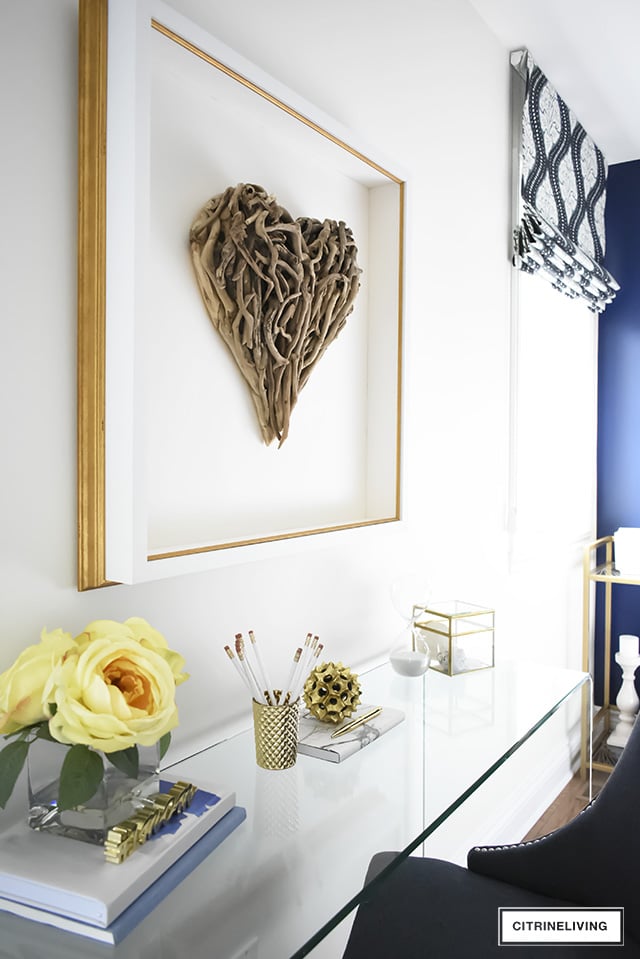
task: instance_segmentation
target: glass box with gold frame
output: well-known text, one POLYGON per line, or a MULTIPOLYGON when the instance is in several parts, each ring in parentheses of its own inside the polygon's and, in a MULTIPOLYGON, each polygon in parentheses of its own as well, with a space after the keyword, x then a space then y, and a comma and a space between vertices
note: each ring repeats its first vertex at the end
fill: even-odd
POLYGON ((495 613, 492 609, 456 600, 435 604, 430 608, 414 607, 415 628, 428 644, 430 655, 430 667, 450 676, 471 671, 494 667, 494 647, 495 613))

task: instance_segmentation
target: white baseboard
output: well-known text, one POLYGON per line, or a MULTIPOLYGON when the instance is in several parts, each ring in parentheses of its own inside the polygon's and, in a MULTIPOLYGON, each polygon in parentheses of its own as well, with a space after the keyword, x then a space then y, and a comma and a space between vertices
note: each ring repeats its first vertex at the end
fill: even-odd
POLYGON ((469 849, 475 845, 503 845, 520 842, 570 780, 577 767, 580 745, 579 725, 560 737, 550 728, 547 735, 538 740, 540 733, 521 748, 498 770, 428 839, 415 854, 444 859, 465 866, 469 849))
POLYGON ((518 841, 528 833, 552 802, 573 777, 573 770, 566 754, 562 753, 556 756, 554 761, 533 784, 529 785, 511 798, 512 805, 508 813, 496 820, 488 831, 487 839, 482 842, 486 845, 498 845, 518 841))

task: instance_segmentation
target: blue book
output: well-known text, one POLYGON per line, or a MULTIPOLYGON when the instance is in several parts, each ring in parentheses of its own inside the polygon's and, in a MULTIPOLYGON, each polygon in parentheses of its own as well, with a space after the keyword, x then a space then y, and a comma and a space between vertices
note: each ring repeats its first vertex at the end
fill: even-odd
MULTIPOLYGON (((239 806, 234 806, 175 861, 106 927, 93 925, 60 913, 47 910, 6 898, 0 898, 0 909, 36 922, 54 926, 64 931, 114 945, 121 941, 187 876, 232 832, 246 819, 246 810, 239 806)), ((117 873, 121 866, 113 865, 112 869, 117 873)))
MULTIPOLYGON (((23 811, 17 807, 13 815, 4 813, 0 821, 0 909, 44 921, 39 913, 47 913, 65 920, 106 930, 136 900, 167 873, 170 867, 212 830, 236 805, 235 791, 224 788, 199 786, 188 807, 169 821, 123 862, 117 865, 105 861, 103 847, 31 830, 26 823, 23 811)), ((173 783, 161 780, 159 788, 166 793, 173 783)))

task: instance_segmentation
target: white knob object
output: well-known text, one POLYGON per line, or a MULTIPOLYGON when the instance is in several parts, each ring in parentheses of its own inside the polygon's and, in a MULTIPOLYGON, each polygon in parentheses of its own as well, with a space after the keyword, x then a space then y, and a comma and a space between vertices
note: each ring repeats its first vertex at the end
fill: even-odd
POLYGON ((625 746, 633 726, 640 703, 635 687, 635 672, 640 665, 639 640, 638 636, 621 635, 619 650, 614 657, 622 672, 622 683, 616 699, 616 705, 619 710, 619 721, 607 741, 609 745, 621 748, 625 746))
POLYGON ((629 635, 625 634, 620 636, 619 641, 619 652, 625 659, 636 658, 640 655, 640 638, 635 635, 629 635))

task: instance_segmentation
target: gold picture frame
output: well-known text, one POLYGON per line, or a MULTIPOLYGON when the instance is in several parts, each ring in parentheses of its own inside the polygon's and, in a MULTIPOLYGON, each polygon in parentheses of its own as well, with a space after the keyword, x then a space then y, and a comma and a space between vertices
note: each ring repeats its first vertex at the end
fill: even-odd
MULTIPOLYGON (((340 534, 400 520, 402 359, 405 178, 371 157, 334 123, 159 0, 79 0, 78 485, 78 589, 83 590, 120 582, 136 582, 245 561, 268 543, 272 551, 326 533, 340 534), (191 138, 168 130, 157 120, 151 106, 166 88, 173 91, 183 72, 189 98, 225 103, 216 117, 216 131, 240 121, 250 103, 246 127, 276 128, 286 122, 287 149, 327 154, 323 164, 334 178, 324 190, 329 197, 347 185, 356 213, 362 206, 372 280, 357 332, 369 367, 356 370, 358 415, 348 427, 362 437, 363 451, 351 466, 349 456, 330 452, 321 464, 330 479, 344 466, 345 482, 370 497, 361 508, 350 488, 335 522, 330 507, 320 503, 316 517, 313 490, 300 515, 288 517, 286 504, 271 524, 271 502, 256 506, 255 528, 248 528, 244 510, 237 503, 221 536, 211 535, 215 515, 203 522, 203 533, 180 516, 163 515, 165 488, 152 484, 168 470, 148 468, 153 456, 153 437, 165 427, 168 405, 155 423, 148 396, 140 399, 136 363, 141 354, 154 372, 149 354, 157 348, 155 339, 145 341, 144 277, 150 274, 151 241, 163 231, 148 226, 155 214, 153 185, 167 149, 153 150, 163 135, 168 145, 191 138), (220 92, 201 92, 203 71, 239 99, 227 102, 220 92), (161 515, 158 534, 150 532, 154 515, 161 515), (165 532, 173 523, 178 528, 173 541, 165 532)), ((275 459, 254 460, 254 437, 241 435, 248 473, 273 464, 275 459)), ((180 476, 170 491, 178 507, 194 498, 190 489, 181 490, 180 476)), ((178 296, 187 287, 181 251, 175 271, 178 296)), ((291 474, 297 490, 305 485, 295 475, 309 448, 295 461, 295 445, 291 474)), ((319 385, 316 416, 330 394, 319 385)), ((180 303, 179 316, 195 313, 194 302, 180 303)), ((264 173, 284 177, 281 159, 264 173)), ((207 472, 196 461, 185 466, 190 475, 207 472)), ((223 158, 229 169, 241 164, 239 154, 223 158)), ((185 452, 176 447, 171 463, 181 463, 185 452)), ((223 501, 225 493, 212 489, 211 499, 223 501)), ((339 437, 343 448, 349 450, 349 435, 339 437)), ((273 473, 280 478, 284 469, 279 462, 273 473)), ((213 169, 218 161, 214 150, 210 158, 213 169)), ((348 361, 347 342, 341 362, 348 361)), ((173 236, 166 243, 171 255, 173 236)))

